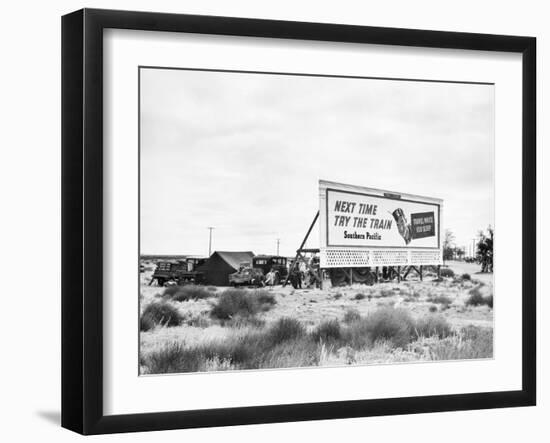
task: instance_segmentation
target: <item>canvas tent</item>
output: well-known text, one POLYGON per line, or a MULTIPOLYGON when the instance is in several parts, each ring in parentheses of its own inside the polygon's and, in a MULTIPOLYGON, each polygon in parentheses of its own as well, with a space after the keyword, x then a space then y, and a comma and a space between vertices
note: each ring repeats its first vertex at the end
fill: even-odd
POLYGON ((204 264, 197 268, 197 271, 200 271, 204 273, 204 283, 207 284, 217 286, 225 286, 229 285, 228 276, 237 271, 242 263, 247 263, 251 264, 254 253, 250 251, 215 251, 204 264))

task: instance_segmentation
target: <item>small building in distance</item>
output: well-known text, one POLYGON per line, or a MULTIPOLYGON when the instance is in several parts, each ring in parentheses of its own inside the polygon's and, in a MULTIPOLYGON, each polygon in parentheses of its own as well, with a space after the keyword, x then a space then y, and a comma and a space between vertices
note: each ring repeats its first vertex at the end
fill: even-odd
POLYGON ((229 275, 238 271, 241 264, 245 263, 252 264, 254 253, 250 251, 215 251, 202 266, 197 267, 196 271, 204 273, 204 284, 216 286, 229 286, 229 275))

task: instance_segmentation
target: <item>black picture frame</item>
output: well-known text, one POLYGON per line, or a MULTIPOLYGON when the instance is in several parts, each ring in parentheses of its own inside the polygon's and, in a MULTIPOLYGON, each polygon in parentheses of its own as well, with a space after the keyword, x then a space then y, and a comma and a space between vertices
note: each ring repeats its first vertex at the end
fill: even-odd
POLYGON ((207 16, 83 9, 64 16, 62 20, 62 426, 83 434, 95 434, 342 418, 525 406, 536 405, 536 112, 536 38, 527 37, 401 29, 207 16), (103 344, 102 340, 103 230, 103 169, 103 111, 103 30, 108 28, 293 39, 487 51, 500 51, 522 54, 523 83, 522 112, 522 187, 522 253, 522 389, 515 391, 493 392, 299 404, 283 404, 223 409, 177 411, 107 416, 103 412, 103 344))

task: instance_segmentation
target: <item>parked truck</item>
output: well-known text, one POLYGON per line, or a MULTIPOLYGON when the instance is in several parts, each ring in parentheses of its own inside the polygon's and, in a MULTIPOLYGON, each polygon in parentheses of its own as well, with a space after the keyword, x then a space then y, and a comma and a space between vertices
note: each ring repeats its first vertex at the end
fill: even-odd
POLYGON ((207 258, 190 256, 183 259, 173 260, 166 260, 158 262, 149 284, 152 285, 156 280, 157 286, 164 286, 168 284, 173 284, 182 285, 190 283, 201 284, 204 279, 204 274, 196 269, 205 262, 207 258))

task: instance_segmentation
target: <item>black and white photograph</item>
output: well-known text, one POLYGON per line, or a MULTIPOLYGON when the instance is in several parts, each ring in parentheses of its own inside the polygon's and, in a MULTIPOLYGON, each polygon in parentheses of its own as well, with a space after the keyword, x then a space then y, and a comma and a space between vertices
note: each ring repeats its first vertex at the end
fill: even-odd
POLYGON ((170 443, 188 440, 203 443, 331 443, 345 439, 414 443, 547 442, 550 386, 543 378, 550 371, 550 326, 546 320, 550 239, 550 155, 542 155, 550 116, 550 30, 545 2, 463 1, 452 5, 432 0, 379 2, 259 1, 188 0, 184 2, 31 0, 3 4, 2 135, 2 209, 3 328, 1 385, 3 418, 0 442, 72 443, 93 435, 93 442, 170 443))
POLYGON ((139 375, 143 375, 429 362, 489 359, 494 358, 494 303, 493 272, 498 272, 492 248, 499 230, 495 223, 495 87, 493 83, 337 76, 291 72, 254 72, 139 66, 139 264, 139 375))

